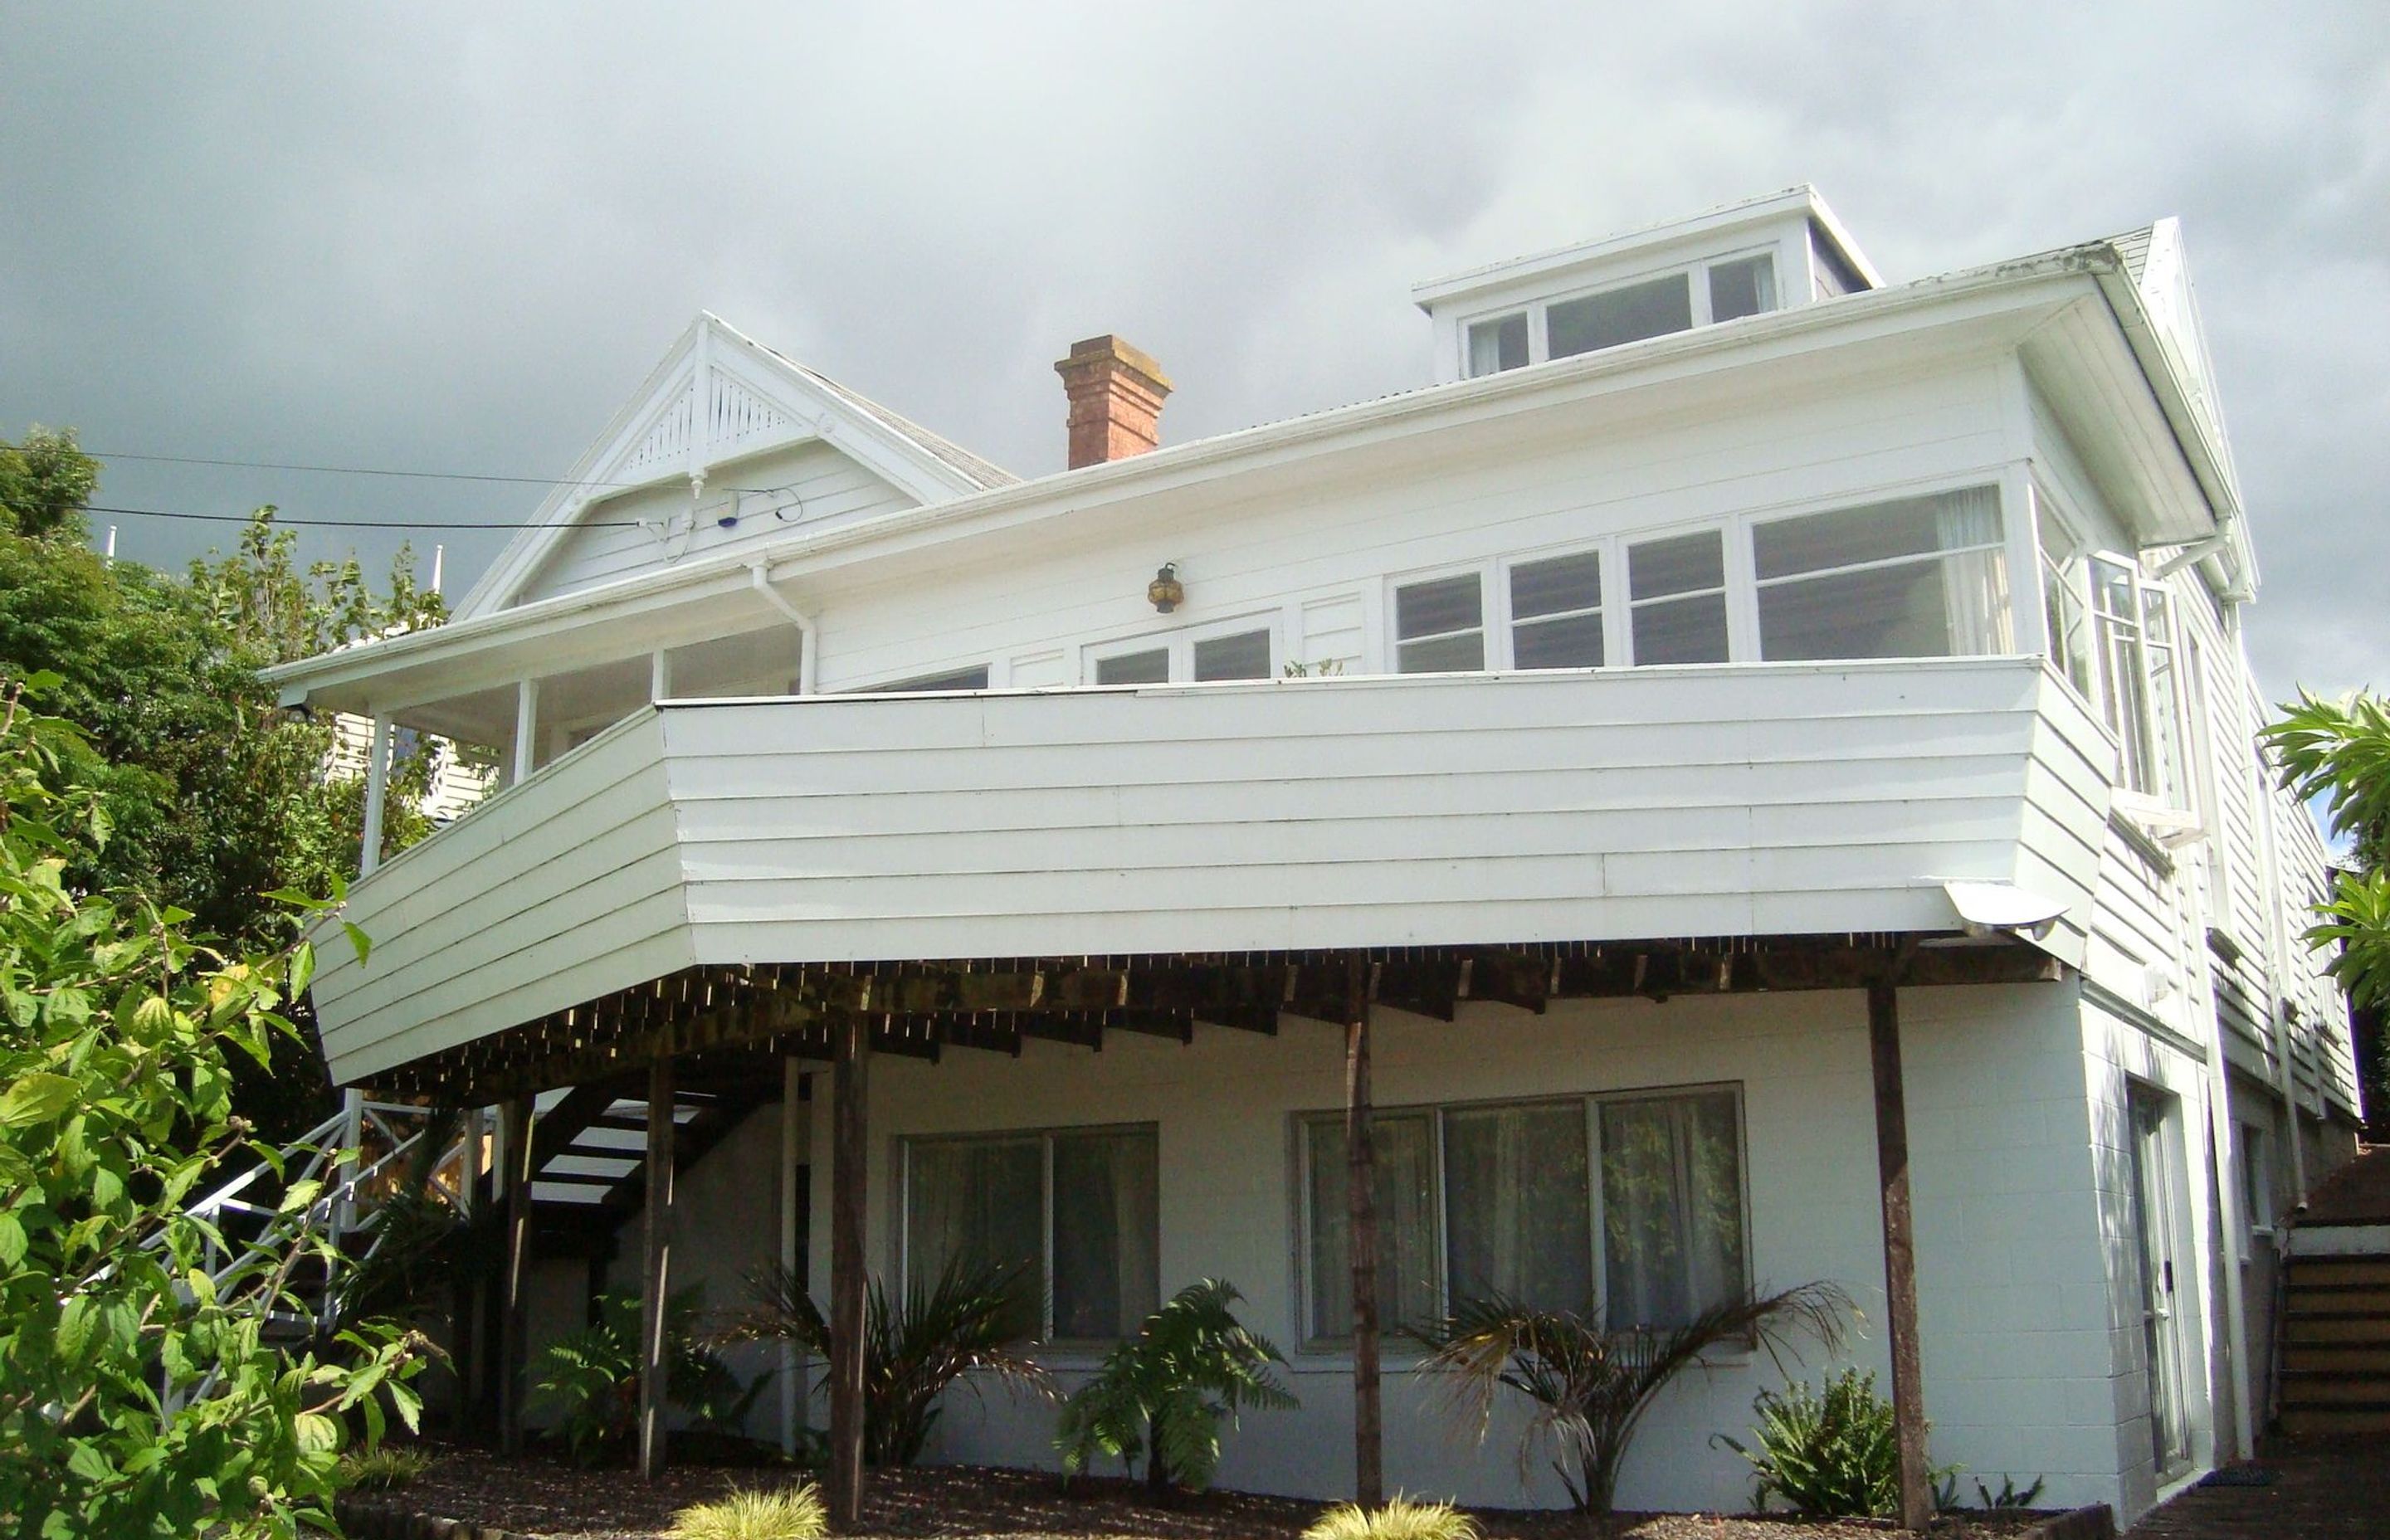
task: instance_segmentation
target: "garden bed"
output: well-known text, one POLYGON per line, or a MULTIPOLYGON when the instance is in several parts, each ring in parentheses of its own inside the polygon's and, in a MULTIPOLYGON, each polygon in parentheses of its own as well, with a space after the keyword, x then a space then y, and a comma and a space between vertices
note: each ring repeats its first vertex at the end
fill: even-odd
MULTIPOLYGON (((1079 1479, 1066 1491, 1052 1473, 944 1466, 871 1473, 866 1499, 866 1534, 891 1536, 996 1536, 1022 1540, 1294 1540, 1322 1509, 1316 1502, 1222 1492, 1154 1499, 1141 1485, 1114 1479, 1079 1479)), ((585 1470, 538 1454, 508 1460, 479 1450, 425 1445, 438 1458, 428 1472, 402 1490, 357 1495, 358 1504, 385 1514, 418 1514, 522 1536, 571 1536, 577 1540, 654 1540, 678 1508, 741 1487, 783 1485, 804 1479, 790 1469, 681 1466, 652 1485, 625 1470, 585 1470)), ((1488 1540, 1877 1540, 1894 1531, 1886 1523, 1683 1514, 1621 1514, 1596 1521, 1566 1512, 1484 1509, 1474 1513, 1488 1540)), ((1947 1515, 1932 1532, 1937 1540, 2024 1540, 2054 1514, 1947 1515)))

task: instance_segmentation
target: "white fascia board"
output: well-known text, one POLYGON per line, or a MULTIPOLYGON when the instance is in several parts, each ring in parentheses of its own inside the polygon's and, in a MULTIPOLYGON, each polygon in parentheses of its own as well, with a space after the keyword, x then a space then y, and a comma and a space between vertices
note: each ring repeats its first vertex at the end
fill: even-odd
MULTIPOLYGON (((1482 265, 1415 285, 1410 293, 1420 310, 1477 290, 1537 280, 1570 269, 1604 262, 1646 247, 1658 247, 1715 236, 1743 226, 1780 221, 1796 212, 1833 220, 1813 187, 1804 185, 1693 215, 1590 241, 1482 265)), ((1873 269, 1857 257, 1837 220, 1828 226, 1857 267, 1875 283, 1873 269)))
POLYGON ((270 683, 311 694, 422 665, 433 658, 549 640, 574 630, 711 600, 748 588, 751 568, 761 559, 774 582, 842 560, 1015 526, 1291 467, 1432 431, 1497 420, 1799 353, 1929 330, 2060 302, 2066 284, 2084 276, 2082 267, 2033 261, 1782 311, 1466 381, 1429 387, 841 525, 505 610, 465 617, 447 625, 276 666, 264 674, 270 683))

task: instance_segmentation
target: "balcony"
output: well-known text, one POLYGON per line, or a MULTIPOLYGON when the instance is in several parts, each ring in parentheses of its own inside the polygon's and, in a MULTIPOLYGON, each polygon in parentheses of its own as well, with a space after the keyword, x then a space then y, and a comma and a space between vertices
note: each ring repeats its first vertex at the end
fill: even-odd
POLYGON ((1950 882, 2016 888, 2063 913, 2042 947, 2078 963, 2107 807, 2114 743, 2039 660, 2004 657, 1834 664, 1766 664, 931 695, 672 701, 640 711, 353 886, 347 915, 373 939, 369 962, 326 945, 315 995, 334 1077, 360 1081, 679 971, 711 966, 1472 946, 1629 940, 1960 932, 1950 882))

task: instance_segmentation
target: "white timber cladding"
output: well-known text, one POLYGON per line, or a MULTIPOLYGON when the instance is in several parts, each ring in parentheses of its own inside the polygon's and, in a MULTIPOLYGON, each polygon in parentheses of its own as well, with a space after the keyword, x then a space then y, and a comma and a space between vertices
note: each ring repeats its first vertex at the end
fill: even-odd
POLYGON ((349 917, 377 939, 368 967, 329 945, 315 994, 333 1073, 348 1081, 512 1026, 685 964, 1132 953, 1957 929, 1945 881, 2011 882, 2068 906, 2051 950, 2076 957, 2106 797, 2107 738, 2038 660, 2006 659, 1266 682, 1133 689, 672 703, 636 715, 352 888, 349 917))

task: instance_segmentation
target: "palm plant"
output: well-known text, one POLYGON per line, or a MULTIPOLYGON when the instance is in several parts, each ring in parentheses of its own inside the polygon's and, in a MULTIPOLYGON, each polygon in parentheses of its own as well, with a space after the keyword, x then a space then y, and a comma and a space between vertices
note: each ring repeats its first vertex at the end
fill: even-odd
MULTIPOLYGON (((865 1459, 875 1466, 907 1466, 919 1457, 940 1413, 940 1398, 949 1386, 970 1374, 983 1374, 1007 1385, 1050 1396, 1054 1387, 1046 1370, 1009 1341, 1023 1269, 1016 1265, 973 1264, 957 1255, 926 1290, 917 1281, 893 1304, 880 1279, 870 1283, 865 1311, 865 1459)), ((831 1342, 828 1322, 799 1279, 788 1269, 776 1264, 747 1275, 749 1303, 714 1334, 716 1343, 777 1340, 792 1342, 808 1354, 827 1358, 831 1342)))
POLYGON ((1218 1468, 1222 1418, 1233 1425, 1240 1408, 1291 1409, 1298 1404, 1270 1366, 1285 1362, 1276 1346, 1240 1324, 1229 1309, 1242 1295, 1226 1280, 1203 1279, 1181 1290, 1143 1323, 1137 1336, 1113 1347, 1095 1378, 1068 1398, 1055 1440, 1067 1473, 1076 1473, 1100 1453, 1129 1461, 1144 1456, 1148 1483, 1159 1492, 1177 1482, 1201 1489, 1218 1468))
POLYGON ((1854 1310, 1848 1295, 1836 1285, 1818 1281, 1778 1293, 1727 1301, 1703 1309, 1677 1328, 1610 1330, 1598 1303, 1585 1314, 1537 1309, 1499 1294, 1458 1303, 1449 1316, 1416 1333, 1431 1350, 1423 1367, 1447 1376, 1452 1410, 1475 1424, 1479 1440, 1484 1438, 1502 1389, 1523 1395, 1535 1407, 1520 1444, 1522 1477, 1538 1450, 1549 1446, 1553 1464, 1578 1511, 1607 1513, 1613 1507, 1619 1468, 1642 1416, 1661 1389, 1715 1348, 1757 1343, 1780 1362, 1797 1336, 1814 1336, 1831 1352, 1841 1343, 1843 1317, 1854 1310))

